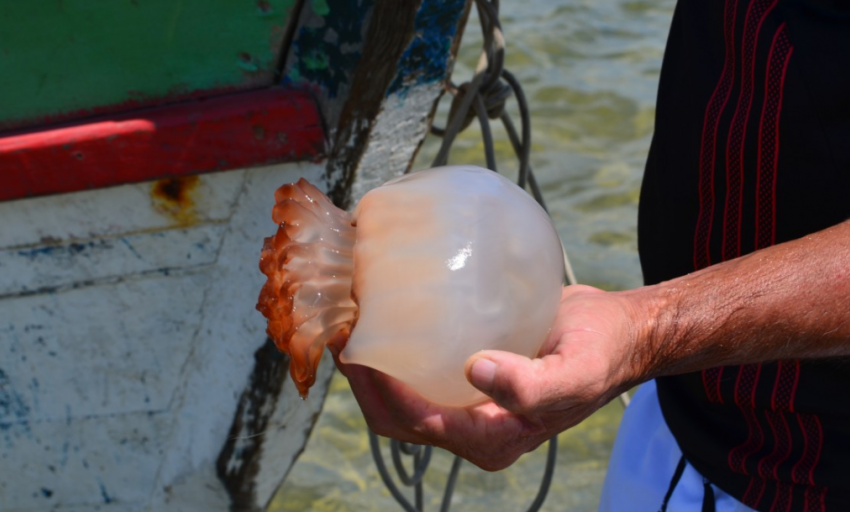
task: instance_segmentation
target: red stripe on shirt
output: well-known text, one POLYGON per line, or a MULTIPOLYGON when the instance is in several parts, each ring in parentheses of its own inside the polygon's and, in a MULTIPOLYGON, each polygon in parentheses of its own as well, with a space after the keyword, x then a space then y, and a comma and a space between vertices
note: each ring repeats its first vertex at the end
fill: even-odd
POLYGON ((743 154, 746 136, 746 131, 753 100, 755 85, 756 44, 764 21, 768 14, 777 5, 777 0, 754 0, 748 7, 745 19, 741 54, 741 87, 727 140, 726 155, 726 178, 727 190, 724 208, 722 252, 723 260, 729 260, 741 255, 741 227, 743 203, 744 171, 744 163, 743 154))
POLYGON ((755 395, 762 367, 759 363, 754 365, 745 365, 740 367, 735 387, 735 403, 740 409, 747 424, 748 434, 746 441, 732 449, 728 456, 728 463, 731 470, 743 474, 749 474, 746 468, 746 460, 762 448, 764 441, 764 433, 755 411, 755 395))
POLYGON ((720 116, 728 102, 734 81, 735 58, 734 31, 738 0, 726 0, 724 10, 725 63, 720 78, 706 107, 700 145, 698 197, 699 201, 699 209, 694 238, 694 268, 699 269, 711 265, 709 241, 712 229, 712 221, 715 198, 714 181, 718 125, 720 116))
POLYGON ((776 488, 776 492, 774 500, 770 510, 770 512, 791 512, 791 508, 793 496, 793 487, 791 484, 784 482, 778 482, 776 488))
POLYGON ((756 250, 775 244, 776 200, 776 183, 779 146, 779 125, 784 85, 789 61, 793 52, 793 48, 788 37, 786 25, 783 23, 777 30, 772 42, 768 58, 768 65, 765 82, 765 95, 759 129, 759 142, 757 162, 756 229, 755 244, 756 250))
POLYGON ((774 411, 784 411, 793 412, 795 398, 800 376, 800 363, 797 359, 790 361, 779 361, 777 364, 777 374, 771 399, 771 406, 774 411))
POLYGON ((714 368, 706 369, 702 371, 702 375, 703 383, 709 402, 723 404, 724 402, 722 397, 720 385, 724 367, 716 367, 714 368))
POLYGON ((811 414, 798 414, 797 418, 804 438, 804 448, 802 456, 792 469, 792 482, 807 486, 804 497, 805 507, 804 512, 825 512, 825 499, 827 488, 815 484, 814 477, 814 472, 820 459, 823 446, 823 432, 822 425, 818 416, 811 414))
MULTIPOLYGON (((777 373, 771 398, 771 410, 764 412, 774 438, 774 448, 772 452, 760 460, 758 464, 758 475, 762 480, 771 479, 779 481, 778 470, 780 465, 787 461, 791 454, 793 441, 788 420, 794 408, 794 402, 799 381, 800 367, 799 361, 778 361, 777 366, 777 373)), ((785 511, 789 510, 793 493, 791 484, 781 482, 777 482, 771 511, 785 511)))

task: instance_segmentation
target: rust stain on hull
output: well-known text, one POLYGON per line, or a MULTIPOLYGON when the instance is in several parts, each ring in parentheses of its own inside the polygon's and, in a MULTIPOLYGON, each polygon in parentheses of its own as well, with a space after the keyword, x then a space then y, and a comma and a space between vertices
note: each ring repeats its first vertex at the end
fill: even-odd
POLYGON ((189 175, 162 179, 154 182, 151 192, 152 205, 155 210, 168 216, 177 224, 183 226, 194 224, 197 220, 197 213, 194 196, 200 182, 199 175, 189 175))

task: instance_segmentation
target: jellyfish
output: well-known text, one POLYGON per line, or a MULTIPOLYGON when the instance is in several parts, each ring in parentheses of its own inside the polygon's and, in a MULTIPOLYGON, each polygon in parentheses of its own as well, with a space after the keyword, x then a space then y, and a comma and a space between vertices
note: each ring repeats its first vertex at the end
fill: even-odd
POLYGON ((279 227, 275 235, 265 239, 259 267, 267 277, 256 308, 268 319, 267 335, 291 358, 290 373, 303 399, 307 395, 326 344, 345 345, 339 356, 343 363, 370 366, 403 382, 428 400, 445 406, 465 407, 487 399, 465 379, 464 364, 471 355, 485 349, 506 350, 533 358, 538 353, 554 321, 560 299, 564 268, 561 242, 546 212, 521 188, 493 171, 470 166, 446 166, 408 174, 390 181, 366 193, 351 214, 334 206, 328 198, 303 178, 276 190, 272 217, 279 227))

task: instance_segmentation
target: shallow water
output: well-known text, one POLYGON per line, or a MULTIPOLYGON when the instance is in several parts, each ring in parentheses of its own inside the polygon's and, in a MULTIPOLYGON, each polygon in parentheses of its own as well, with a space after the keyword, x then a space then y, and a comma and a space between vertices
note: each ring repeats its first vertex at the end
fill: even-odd
MULTIPOLYGON (((675 0, 597 0, 591 1, 503 0, 501 18, 507 46, 506 65, 521 81, 531 106, 533 134, 532 164, 579 281, 610 290, 640 286, 641 278, 636 249, 636 208, 643 165, 651 138, 658 73, 675 0)), ((401 511, 380 480, 370 454, 364 421, 344 379, 337 376, 308 446, 271 505, 271 511, 401 511)), ((607 461, 622 409, 619 403, 611 403, 577 427, 561 434, 554 480, 543 511, 595 511, 607 461)), ((540 448, 504 472, 486 473, 466 463, 454 494, 452 511, 480 511, 525 510, 535 495, 542 473, 546 448, 540 448)), ((437 510, 451 461, 449 454, 436 452, 426 479, 426 510, 437 510)), ((478 22, 471 18, 454 74, 456 82, 470 78, 480 50, 478 22)), ((483 146, 474 125, 457 139, 449 163, 484 165, 483 146)), ((494 129, 501 172, 513 176, 517 165, 510 155, 510 145, 499 126, 494 129)), ((440 142, 432 138, 423 146, 414 168, 427 168, 440 142)), ((449 101, 444 101, 436 124, 443 125, 449 101)))

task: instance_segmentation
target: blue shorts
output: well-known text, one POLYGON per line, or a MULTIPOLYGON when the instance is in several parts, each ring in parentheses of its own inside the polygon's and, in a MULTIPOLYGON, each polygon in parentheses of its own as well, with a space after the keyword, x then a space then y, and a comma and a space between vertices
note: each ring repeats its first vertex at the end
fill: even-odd
MULTIPOLYGON (((657 396, 655 382, 651 381, 640 387, 624 414, 614 446, 602 493, 599 512, 656 512, 660 510, 665 497, 671 487, 671 482, 682 457, 682 453, 663 418, 657 396)), ((704 479, 689 463, 674 488, 667 505, 667 512, 701 512, 705 494, 704 479)), ((713 485, 716 512, 755 512, 713 485)))

